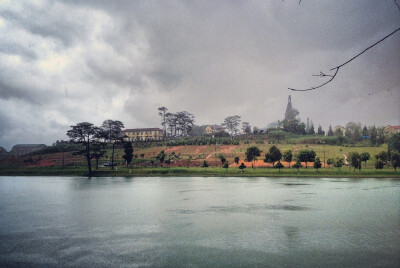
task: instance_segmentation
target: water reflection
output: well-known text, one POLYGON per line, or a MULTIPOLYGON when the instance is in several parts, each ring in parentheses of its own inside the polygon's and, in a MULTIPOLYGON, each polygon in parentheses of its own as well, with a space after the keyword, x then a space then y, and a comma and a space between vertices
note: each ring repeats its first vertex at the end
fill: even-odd
POLYGON ((296 247, 299 241, 299 228, 292 226, 285 226, 284 225, 283 230, 287 238, 289 248, 293 248, 296 247))
POLYGON ((0 182, 0 266, 146 266, 239 266, 341 266, 396 266, 399 262, 400 242, 400 180, 348 179, 242 178, 90 178, 47 177, 43 178, 1 177, 0 182))

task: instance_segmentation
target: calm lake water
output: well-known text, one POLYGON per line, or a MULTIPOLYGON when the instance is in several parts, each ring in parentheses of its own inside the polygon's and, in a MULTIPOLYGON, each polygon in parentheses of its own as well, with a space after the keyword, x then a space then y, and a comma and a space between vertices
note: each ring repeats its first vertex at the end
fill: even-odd
POLYGON ((384 179, 322 179, 290 178, 96 178, 46 177, 0 177, 0 266, 53 266, 106 267, 117 266, 140 267, 234 267, 238 266, 263 267, 369 267, 373 266, 400 267, 400 180, 384 179))

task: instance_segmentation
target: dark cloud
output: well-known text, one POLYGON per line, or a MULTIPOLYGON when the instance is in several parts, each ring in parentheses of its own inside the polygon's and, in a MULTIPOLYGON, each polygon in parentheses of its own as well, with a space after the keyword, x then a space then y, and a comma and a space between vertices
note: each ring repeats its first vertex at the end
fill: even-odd
MULTIPOLYGON (((1 111, 0 116, 0 137, 4 137, 8 132, 8 130, 14 128, 14 124, 13 123, 10 119, 6 114, 5 111, 6 113, 5 109, 1 109, 0 107, 1 111)), ((6 145, 1 145, 4 146, 6 145)))
POLYGON ((12 142, 8 137, 20 132, 15 125, 29 125, 32 135, 20 136, 24 143, 41 140, 39 133, 49 133, 48 143, 64 138, 68 126, 81 121, 89 121, 99 125, 106 117, 123 121, 126 127, 154 127, 160 123, 156 107, 165 106, 173 112, 187 110, 195 115, 197 124, 220 123, 228 115, 239 114, 253 126, 264 127, 270 122, 282 119, 289 93, 302 119, 310 118, 327 129, 329 125, 344 124, 349 121, 360 121, 367 124, 399 124, 400 77, 400 34, 391 37, 342 68, 334 81, 321 89, 304 93, 288 91, 288 87, 304 88, 320 84, 322 80, 311 75, 332 68, 346 61, 396 28, 400 25, 399 11, 392 1, 302 1, 300 6, 296 1, 59 1, 10 2, 0 9, 0 36, 13 31, 12 37, 0 39, 0 101, 8 107, 0 121, 7 129, 0 133, 0 144, 12 142), (7 111, 15 111, 22 101, 25 105, 24 112, 30 114, 29 118, 20 117, 7 111))
POLYGON ((0 45, 0 52, 1 54, 12 55, 19 55, 25 58, 30 61, 32 60, 36 60, 37 59, 37 55, 34 51, 30 49, 30 45, 28 44, 24 44, 24 45, 12 43, 7 42, 7 40, 4 40, 0 45))
POLYGON ((85 26, 80 24, 78 20, 76 23, 71 23, 72 21, 67 19, 72 18, 64 13, 55 4, 55 2, 49 2, 39 7, 32 4, 26 3, 21 10, 12 10, 0 11, 0 15, 15 27, 29 32, 32 34, 51 39, 54 44, 62 43, 62 45, 67 47, 72 45, 74 41, 87 34, 85 26))
POLYGON ((46 90, 37 90, 34 86, 28 84, 24 85, 18 84, 14 85, 7 83, 7 78, 0 75, 0 99, 22 101, 35 105, 43 105, 47 103, 53 102, 55 98, 55 94, 52 91, 46 90), (42 92, 38 95, 38 91, 42 92))

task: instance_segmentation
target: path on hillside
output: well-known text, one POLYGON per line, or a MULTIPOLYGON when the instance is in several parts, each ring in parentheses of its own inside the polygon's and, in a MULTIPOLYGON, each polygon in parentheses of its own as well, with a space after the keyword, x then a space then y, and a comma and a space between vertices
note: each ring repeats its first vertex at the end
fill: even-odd
POLYGON ((206 160, 211 157, 211 156, 215 154, 216 153, 213 153, 211 154, 206 157, 206 160))
MULTIPOLYGON (((225 153, 230 152, 234 147, 235 149, 235 146, 231 146, 225 150, 221 150, 221 153, 225 153)), ((206 157, 206 161, 208 159, 217 153, 218 152, 215 152, 210 154, 206 157)))
POLYGON ((344 158, 344 164, 347 165, 348 165, 347 156, 346 154, 342 154, 342 155, 344 158))

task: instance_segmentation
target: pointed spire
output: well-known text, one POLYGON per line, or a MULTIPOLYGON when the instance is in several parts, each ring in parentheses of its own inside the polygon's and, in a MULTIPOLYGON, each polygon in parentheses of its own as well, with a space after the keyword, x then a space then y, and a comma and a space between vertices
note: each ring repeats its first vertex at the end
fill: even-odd
POLYGON ((288 119, 288 117, 293 108, 292 107, 291 99, 291 95, 289 95, 288 100, 287 108, 285 114, 285 119, 288 119))

